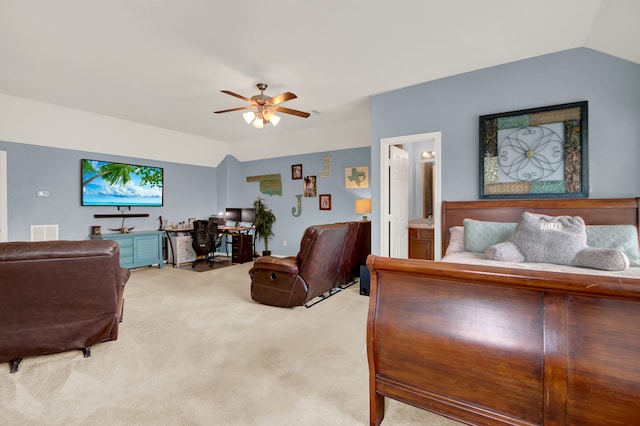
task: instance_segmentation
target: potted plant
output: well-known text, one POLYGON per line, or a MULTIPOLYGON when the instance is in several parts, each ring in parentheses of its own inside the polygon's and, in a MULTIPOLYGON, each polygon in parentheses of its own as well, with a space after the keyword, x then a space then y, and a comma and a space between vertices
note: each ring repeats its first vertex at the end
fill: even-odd
POLYGON ((272 253, 268 250, 268 241, 270 237, 274 235, 272 229, 272 227, 276 220, 274 213, 270 210, 262 198, 258 197, 253 204, 255 211, 255 231, 264 241, 264 245, 263 256, 267 256, 272 253))

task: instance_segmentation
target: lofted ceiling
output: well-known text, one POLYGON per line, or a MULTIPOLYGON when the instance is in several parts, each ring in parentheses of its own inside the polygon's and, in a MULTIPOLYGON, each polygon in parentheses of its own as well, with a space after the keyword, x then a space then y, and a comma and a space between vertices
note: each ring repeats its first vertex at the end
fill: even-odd
POLYGON ((531 57, 583 46, 640 64, 640 1, 634 0, 389 0, 326 0, 322 1, 276 0, 271 2, 206 0, 0 0, 0 93, 31 99, 229 142, 259 138, 268 133, 245 124, 239 112, 213 115, 213 111, 246 105, 241 100, 219 92, 224 89, 249 97, 259 93, 255 83, 268 83, 266 94, 273 96, 287 90, 299 96, 284 106, 313 113, 308 119, 284 115, 278 127, 268 132, 287 132, 369 117, 369 96, 452 75, 531 57))

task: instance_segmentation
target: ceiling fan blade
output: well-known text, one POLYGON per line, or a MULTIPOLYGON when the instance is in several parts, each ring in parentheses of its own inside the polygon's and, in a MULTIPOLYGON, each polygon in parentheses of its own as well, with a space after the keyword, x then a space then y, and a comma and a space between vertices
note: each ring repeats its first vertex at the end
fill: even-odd
POLYGON ((274 106, 273 109, 280 112, 288 114, 295 115, 300 117, 307 118, 310 116, 310 113, 300 111, 287 108, 278 106, 274 106))
POLYGON ((294 93, 288 92, 286 92, 275 96, 270 99, 266 101, 266 104, 272 105, 276 105, 293 99, 296 99, 297 97, 294 93))
POLYGON ((229 112, 242 110, 247 109, 253 109, 256 107, 252 106, 246 106, 244 107, 240 107, 229 109, 217 111, 213 112, 216 113, 224 113, 229 112))
POLYGON ((250 103, 255 104, 255 103, 256 102, 251 99, 235 93, 227 90, 221 90, 221 92, 238 98, 250 103))

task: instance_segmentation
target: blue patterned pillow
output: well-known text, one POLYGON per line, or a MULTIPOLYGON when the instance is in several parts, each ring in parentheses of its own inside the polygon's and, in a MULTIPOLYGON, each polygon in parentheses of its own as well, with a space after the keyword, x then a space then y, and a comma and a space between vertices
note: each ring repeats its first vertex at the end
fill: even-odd
POLYGON ((625 253, 629 259, 630 266, 640 266, 640 252, 638 240, 638 232, 635 226, 631 225, 586 225, 587 244, 589 247, 610 248, 619 250, 625 253))
POLYGON ((510 223, 483 221, 479 221, 467 218, 463 220, 464 230, 464 247, 465 251, 479 253, 484 253, 490 247, 496 244, 506 241, 510 236, 516 227, 516 223, 510 223))

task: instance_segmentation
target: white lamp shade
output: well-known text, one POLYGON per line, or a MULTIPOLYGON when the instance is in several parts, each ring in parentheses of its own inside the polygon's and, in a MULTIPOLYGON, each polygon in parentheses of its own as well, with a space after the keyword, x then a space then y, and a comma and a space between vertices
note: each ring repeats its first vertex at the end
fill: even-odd
POLYGON ((250 111, 242 114, 244 119, 247 122, 245 123, 251 124, 253 120, 254 120, 256 116, 254 112, 250 111))
POLYGON ((261 118, 257 118, 253 121, 252 125, 256 128, 262 128, 264 127, 264 123, 262 119, 261 118))
POLYGON ((274 127, 277 126, 281 119, 282 118, 274 114, 271 118, 270 121, 274 127))

